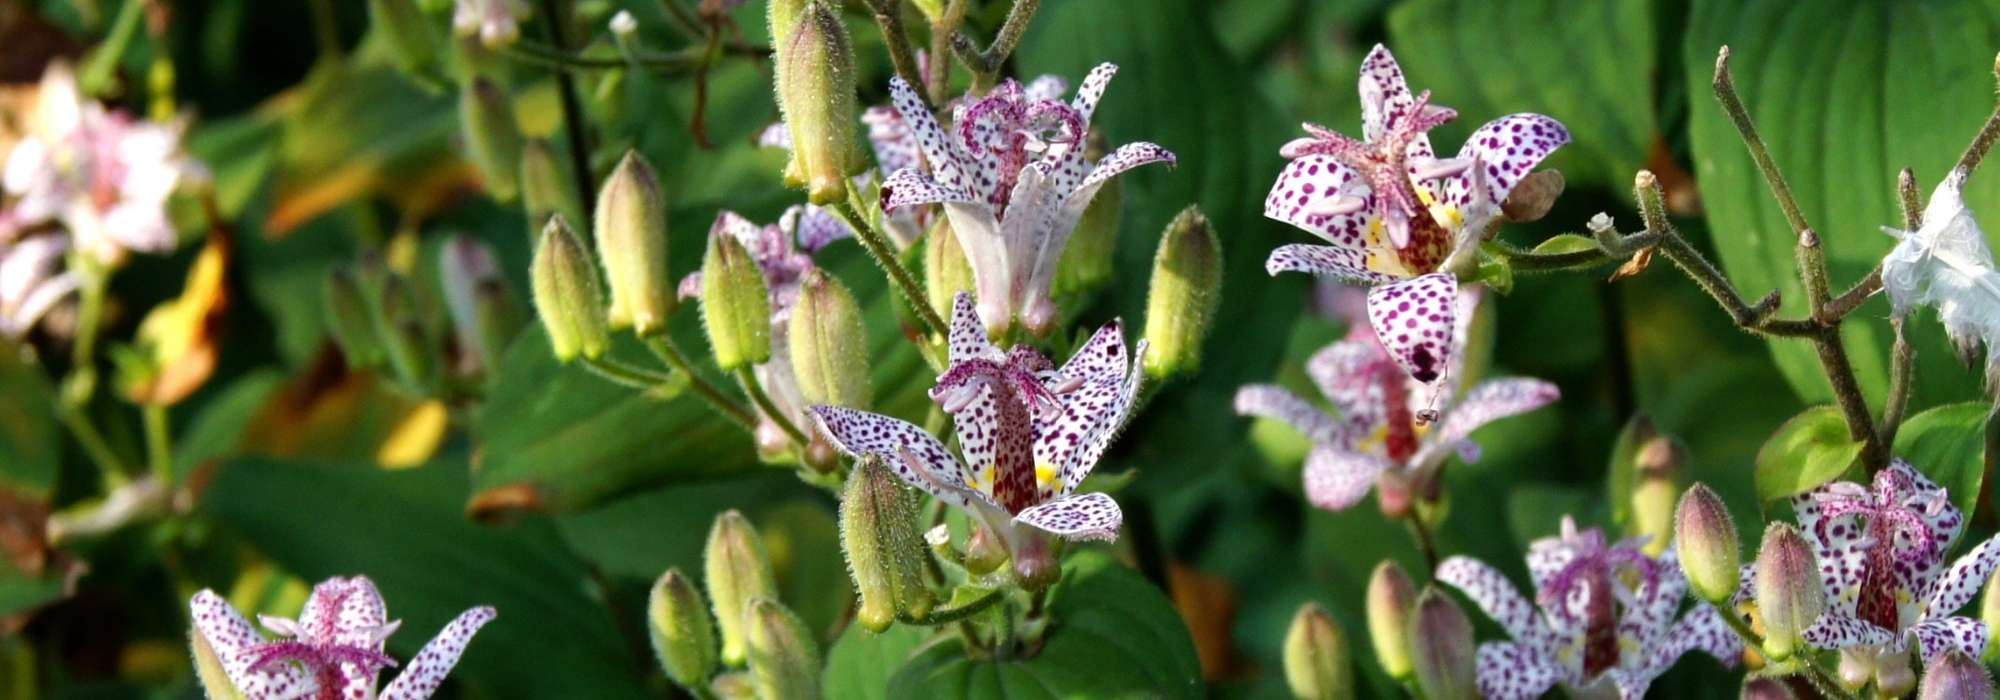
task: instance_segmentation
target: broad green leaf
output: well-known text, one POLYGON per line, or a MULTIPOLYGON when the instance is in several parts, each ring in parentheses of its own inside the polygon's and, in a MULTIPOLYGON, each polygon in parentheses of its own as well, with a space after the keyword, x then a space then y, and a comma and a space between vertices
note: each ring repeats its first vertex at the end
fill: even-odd
POLYGON ((1841 410, 1832 406, 1816 406, 1807 409, 1785 423, 1763 444, 1756 457, 1756 491, 1760 502, 1768 502, 1801 493, 1836 479, 1848 470, 1860 454, 1863 444, 1850 438, 1841 410))
POLYGON ((943 637, 925 646, 895 672, 888 685, 888 698, 1195 698, 1203 695, 1201 670, 1191 638, 1171 602, 1141 576, 1102 552, 1084 551, 1065 562, 1063 580, 1050 592, 1050 627, 1042 649, 1030 659, 971 659, 955 637, 943 637))
POLYGON ((1990 406, 1986 402, 1974 401, 1937 406, 1909 417, 1900 426, 1894 440, 1894 455, 1907 461, 1921 473, 1948 490, 1954 503, 1963 513, 1976 512, 1985 472, 1986 433, 1990 406))
POLYGON ((280 390, 285 378, 276 370, 257 370, 237 379, 206 402, 180 435, 175 438, 175 476, 177 481, 185 480, 201 463, 234 455, 244 440, 246 433, 274 392, 280 390))
POLYGON ((0 340, 0 488, 17 492, 38 502, 47 500, 54 488, 59 456, 57 427, 54 414, 55 398, 53 389, 38 363, 22 350, 0 340))
MULTIPOLYGON (((1895 194, 1897 171, 1910 166, 1926 195, 1960 154, 1994 107, 1993 47, 2000 42, 1992 6, 1971 2, 1911 3, 1882 0, 1822 5, 1773 0, 1699 0, 1689 16, 1681 57, 1690 94, 1690 133, 1697 178, 1722 266, 1746 297, 1757 298, 1776 288, 1783 293, 1783 315, 1801 316, 1807 304, 1794 266, 1794 236, 1735 130, 1709 89, 1719 47, 1729 45, 1734 82, 1811 225, 1822 237, 1836 288, 1861 279, 1894 244, 1879 227, 1902 225, 1895 194)), ((1917 354, 1916 389, 1921 404, 1976 397, 1977 381, 1949 360, 1953 355, 1929 311, 1908 325, 1917 354)), ((1890 335, 1886 303, 1874 300, 1852 315, 1842 336, 1865 394, 1878 402, 1886 387, 1890 335)), ((1833 396, 1809 344, 1776 338, 1769 344, 1789 382, 1808 402, 1825 402, 1833 396)), ((1982 175, 1971 180, 1965 200, 1976 212, 2000 206, 2000 179, 1982 175)))
POLYGON ((860 700, 881 700, 885 698, 891 677, 934 633, 933 628, 903 624, 897 624, 880 634, 870 632, 858 624, 850 624, 831 647, 827 655, 822 687, 827 697, 860 700))

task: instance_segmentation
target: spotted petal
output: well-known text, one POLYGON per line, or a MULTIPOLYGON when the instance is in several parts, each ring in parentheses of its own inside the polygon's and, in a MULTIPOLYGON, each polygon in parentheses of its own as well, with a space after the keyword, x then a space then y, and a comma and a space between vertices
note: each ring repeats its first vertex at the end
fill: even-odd
MULTIPOLYGON (((1828 615, 1856 616, 1860 588, 1866 572, 1867 548, 1863 546, 1865 531, 1854 522, 1854 518, 1843 518, 1844 522, 1825 522, 1817 497, 1837 488, 1841 481, 1792 497, 1795 514, 1802 533, 1813 545, 1829 607, 1828 615)), ((1750 579, 1746 577, 1744 585, 1748 587, 1750 579)))
POLYGON ((1096 442, 1109 439, 1124 419, 1125 386, 1128 374, 1121 322, 1113 321, 1098 330, 1092 337, 1055 375, 1056 382, 1077 384, 1060 397, 1062 409, 1052 415, 1036 417, 1035 459, 1037 463, 1051 465, 1058 469, 1063 494, 1072 491, 1092 469, 1094 459, 1082 459, 1096 442))
POLYGON ((1691 650, 1702 650, 1732 668, 1743 651, 1743 640, 1732 630, 1716 608, 1703 604, 1697 604, 1671 627, 1652 650, 1645 661, 1645 667, 1656 675, 1665 671, 1681 656, 1691 650))
POLYGON ((1111 79, 1116 75, 1119 66, 1106 62, 1094 67, 1081 83, 1076 94, 1072 99, 1071 106, 1079 115, 1084 124, 1088 124, 1111 79))
POLYGON ((1813 647, 1823 649, 1841 649, 1859 646, 1875 646, 1884 645, 1894 641, 1894 634, 1873 624, 1848 615, 1829 610, 1802 633, 1802 638, 1813 647))
POLYGON ((1234 397, 1233 406, 1238 415, 1269 418, 1285 422, 1313 443, 1332 443, 1342 432, 1340 423, 1317 407, 1280 386, 1271 384, 1258 384, 1240 387, 1234 397))
POLYGON ((972 508, 975 500, 984 501, 984 497, 967 488, 973 477, 966 467, 948 452, 942 443, 918 426, 890 417, 838 406, 818 405, 809 409, 822 431, 840 451, 857 459, 870 454, 881 459, 903 480, 943 501, 967 508, 972 508))
POLYGON ((1155 163, 1167 163, 1170 167, 1178 162, 1175 154, 1163 147, 1149 142, 1136 142, 1122 145, 1097 162, 1083 179, 1067 192, 1064 207, 1080 216, 1100 187, 1114 177, 1135 167, 1155 163))
POLYGON ((985 359, 998 361, 1003 355, 990 340, 980 321, 973 298, 969 293, 961 291, 955 295, 948 342, 948 360, 953 366, 969 359, 985 359))
POLYGON ((814 205, 795 206, 787 209, 781 219, 781 227, 792 232, 799 248, 809 253, 818 251, 834 241, 852 237, 853 232, 846 222, 824 208, 814 205))
POLYGON ((1350 335, 1348 339, 1330 344, 1313 355, 1306 364, 1306 371, 1321 392, 1339 412, 1339 421, 1356 434, 1367 434, 1386 421, 1385 389, 1382 379, 1385 374, 1392 374, 1400 379, 1401 374, 1370 332, 1363 331, 1364 335, 1350 335))
MULTIPOLYGON (((385 629, 388 624, 386 606, 376 586, 366 576, 357 576, 346 580, 347 590, 335 612, 335 640, 338 644, 363 647, 380 653, 385 629)), ((348 689, 374 689, 379 669, 342 661, 339 668, 348 689)))
POLYGON ((1292 159, 1281 171, 1264 202, 1265 216, 1294 226, 1313 234, 1338 247, 1358 251, 1371 247, 1371 232, 1379 220, 1375 216, 1372 195, 1363 179, 1357 172, 1328 155, 1314 154, 1292 159))
POLYGON ((472 638, 479 629, 496 617, 496 609, 489 607, 477 607, 462 613, 442 630, 413 657, 402 671, 381 693, 380 700, 427 700, 438 688, 451 669, 455 666, 472 638))
POLYGON ((1069 540, 1115 540, 1122 520, 1122 514, 1116 502, 1108 495, 1101 493, 1090 493, 1063 497, 1025 509, 1016 516, 1015 520, 1069 540))
POLYGON ((1475 387, 1458 403, 1450 407, 1436 429, 1423 436, 1424 446, 1411 463, 1419 465, 1429 465, 1445 458, 1451 450, 1458 449, 1475 430, 1492 421, 1532 411, 1559 399, 1559 390, 1554 384, 1536 379, 1517 378, 1486 381, 1475 387))
POLYGON ((1439 565, 1436 576, 1439 581, 1454 586, 1505 630, 1512 639, 1531 645, 1538 645, 1547 636, 1547 630, 1539 621, 1536 606, 1521 595, 1503 574, 1482 562, 1465 556, 1451 556, 1439 565))
POLYGON ((2000 565, 2000 535, 1981 544, 1957 560, 1934 586, 1925 610, 1931 615, 1945 615, 1956 611, 1968 603, 1993 575, 1996 565, 2000 565))
POLYGON ((1299 271, 1351 284, 1369 285, 1392 281, 1396 277, 1368 269, 1365 262, 1366 256, 1357 250, 1338 247, 1303 244, 1288 244, 1275 249, 1266 260, 1267 273, 1274 276, 1285 271, 1299 271))
POLYGON ((1562 666, 1553 658, 1532 646, 1510 642, 1489 642, 1479 645, 1476 657, 1476 680, 1481 695, 1492 700, 1528 700, 1539 697, 1565 676, 1562 666))
MULTIPOLYGON (((920 167, 920 147, 912 136, 910 129, 897 110, 882 106, 872 106, 864 110, 861 121, 868 126, 868 135, 880 169, 883 173, 891 173, 905 168, 920 167)), ((789 148, 789 136, 787 132, 785 146, 789 148)))
POLYGON ((1125 425, 1137 400, 1145 375, 1142 369, 1149 343, 1142 338, 1133 349, 1131 361, 1113 403, 1106 409, 1107 413, 1095 429, 1083 442, 1082 450, 1072 465, 1062 471, 1065 492, 1071 491, 1094 467, 1108 448, 1111 441, 1125 425))
POLYGON ((1909 635, 1915 637, 1919 645, 1920 653, 1927 666, 1939 657, 1952 650, 1957 650, 1974 659, 1981 658, 1988 641, 1988 632, 1985 624, 1979 620, 1963 617, 1943 617, 1924 620, 1910 627, 1909 635))
POLYGON ((906 168, 897 171, 884 180, 880 189, 882 210, 892 212, 907 206, 918 206, 935 203, 961 204, 983 207, 984 203, 961 190, 944 185, 922 172, 912 168, 906 168))
POLYGON ((1060 76, 1052 74, 1046 74, 1035 77, 1023 87, 1023 96, 1030 101, 1057 100, 1069 90, 1068 82, 1060 76))
POLYGON ((1329 445, 1323 445, 1314 448, 1308 455, 1304 467, 1304 486, 1308 500, 1319 508, 1334 511, 1343 510, 1359 502, 1374 486, 1379 475, 1393 466, 1381 456, 1352 451, 1329 445))
POLYGON ((265 641, 244 617, 219 596, 209 590, 202 590, 190 600, 190 610, 196 630, 214 651, 231 683, 250 700, 277 700, 302 697, 315 691, 318 686, 295 665, 284 664, 268 669, 254 671, 251 667, 257 657, 248 651, 265 641))
MULTIPOLYGON (((1365 141, 1376 142, 1387 134, 1389 123, 1399 118, 1414 105, 1414 97, 1394 56, 1384 45, 1376 44, 1362 61, 1358 86, 1363 113, 1363 133, 1365 141)), ((1427 137, 1418 137, 1427 142, 1427 137)))
POLYGON ((1368 307, 1370 322, 1383 346, 1405 371, 1420 382, 1429 383, 1438 379, 1449 364, 1455 349, 1450 346, 1456 315, 1456 278, 1448 273, 1433 273, 1406 280, 1374 287, 1369 290, 1368 307))
POLYGON ((1570 141, 1570 134, 1563 124, 1548 116, 1530 113, 1518 113, 1494 119, 1476 130, 1460 150, 1459 157, 1472 159, 1476 169, 1444 181, 1444 201, 1462 209, 1475 208, 1481 205, 1496 207, 1505 200, 1513 187, 1551 153, 1570 141))
POLYGON ((1632 591, 1634 600, 1626 606, 1618 625, 1619 635, 1637 641, 1640 649, 1655 648, 1675 623, 1674 618, 1687 591, 1687 583, 1674 559, 1674 550, 1669 550, 1659 559, 1658 574, 1652 586, 1646 586, 1643 581, 1632 591))
POLYGON ((916 139, 928 163, 933 180, 938 184, 955 192, 968 192, 968 184, 965 179, 959 154, 956 147, 915 90, 900 77, 891 77, 890 89, 895 109, 916 139))

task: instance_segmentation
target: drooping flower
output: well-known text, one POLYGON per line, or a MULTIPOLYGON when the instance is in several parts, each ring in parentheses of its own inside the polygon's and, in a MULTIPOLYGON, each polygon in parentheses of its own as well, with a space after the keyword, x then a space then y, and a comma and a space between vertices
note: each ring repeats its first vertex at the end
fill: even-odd
POLYGON ((214 650, 229 681, 250 700, 380 698, 384 700, 422 700, 432 695, 457 661, 475 633, 497 615, 492 607, 475 607, 459 615, 417 653, 394 679, 376 695, 377 676, 383 669, 397 666, 397 661, 383 652, 384 641, 398 630, 402 621, 389 621, 381 595, 369 578, 331 578, 315 586, 298 620, 259 615, 259 623, 277 637, 267 640, 237 611, 210 589, 193 596, 189 606, 197 634, 214 650))
MULTIPOLYGON (((1875 475, 1871 487, 1852 482, 1834 482, 1792 498, 1801 532, 1814 547, 1828 608, 1802 637, 1815 648, 1850 650, 1871 655, 1904 653, 1907 639, 1914 636, 1927 663, 1954 649, 1978 658, 1988 642, 1986 625, 1977 619, 1952 615, 1975 596, 2000 563, 2000 537, 1984 542, 1946 568, 1947 555, 1964 529, 1964 516, 1950 501, 1947 491, 1917 472, 1908 462, 1899 459, 1875 475)), ((1738 603, 1752 599, 1747 586, 1738 592, 1738 603)))
POLYGON ((510 45, 519 38, 519 22, 526 9, 520 0, 455 0, 452 21, 453 32, 460 37, 477 37, 484 46, 494 48, 510 45))
POLYGON ((1982 232, 1963 199, 1962 190, 1967 174, 1955 169, 1932 193, 1917 231, 1905 231, 1885 226, 1883 230, 1900 241, 1882 261, 1882 282, 1897 318, 1907 317, 1918 306, 1934 306, 1950 340, 1969 364, 1982 342, 1987 350, 1985 382, 1989 389, 2000 387, 2000 355, 1993 352, 2000 339, 2000 275, 1982 232))
POLYGON ((1539 161, 1570 140, 1566 128, 1551 117, 1529 113, 1507 115, 1479 127, 1454 158, 1436 158, 1426 132, 1457 117, 1454 110, 1430 104, 1428 91, 1413 96, 1391 52, 1378 44, 1363 61, 1360 76, 1364 140, 1356 140, 1322 126, 1306 124, 1307 137, 1288 143, 1281 152, 1290 159, 1266 199, 1265 215, 1313 233, 1332 245, 1291 244, 1275 249, 1266 262, 1267 272, 1302 271, 1371 287, 1367 307, 1379 338, 1405 372, 1425 383, 1436 381, 1449 361, 1448 334, 1453 324, 1450 300, 1458 283, 1445 262, 1476 248, 1510 191, 1539 161))
POLYGON ((896 108, 921 147, 928 172, 912 167, 892 173, 881 188, 884 211, 915 205, 941 203, 973 269, 980 317, 988 330, 998 335, 1018 319, 1037 334, 1049 330, 1057 319, 1049 288, 1068 239, 1097 190, 1109 179, 1136 166, 1158 162, 1174 163, 1175 155, 1159 145, 1143 142, 1125 144, 1093 164, 1084 153, 1091 117, 1117 66, 1107 63, 1093 69, 1069 104, 1055 98, 1059 80, 1038 80, 1029 87, 1008 79, 984 96, 961 101, 953 112, 954 134, 946 134, 912 87, 897 77, 890 82, 896 108))
POLYGON ((810 411, 840 451, 856 458, 870 455, 883 459, 902 480, 968 512, 1007 545, 1023 578, 1034 579, 1055 574, 1047 535, 1074 540, 1114 540, 1123 517, 1116 503, 1107 494, 1075 492, 1127 419, 1139 390, 1146 344, 1142 339, 1128 360, 1120 322, 1104 325, 1060 369, 1030 346, 1018 345, 1004 352, 989 341, 970 296, 961 292, 955 299, 949 346, 949 366, 929 394, 953 417, 963 460, 922 428, 895 418, 834 406, 813 406, 810 411))
MULTIPOLYGON (((1404 500, 1411 485, 1429 482, 1452 452, 1469 462, 1478 459, 1478 446, 1468 438, 1473 431, 1489 422, 1536 409, 1559 398, 1559 389, 1548 382, 1526 378, 1495 379, 1477 384, 1456 397, 1458 380, 1430 386, 1412 380, 1399 369, 1363 319, 1354 318, 1347 337, 1320 350, 1307 362, 1307 372, 1336 412, 1331 414, 1278 385, 1250 385, 1240 388, 1233 403, 1238 414, 1285 420, 1314 444, 1304 467, 1307 498, 1322 509, 1342 510, 1360 501, 1383 479, 1399 487, 1384 491, 1384 499, 1404 500)), ((1480 294, 1468 288, 1457 292, 1452 348, 1463 348, 1480 294)), ((1454 365, 1445 374, 1456 378, 1463 373, 1454 365)), ((1405 504, 1385 502, 1385 510, 1405 504)), ((1350 306, 1336 301, 1335 308, 1350 306)))
POLYGON ((1580 530, 1566 515, 1560 535, 1533 542, 1526 559, 1537 595, 1531 605, 1500 572, 1475 559, 1453 555, 1438 566, 1437 579, 1458 589, 1505 629, 1513 641, 1484 642, 1478 650, 1477 675, 1481 694, 1497 700, 1534 698, 1559 683, 1575 694, 1610 688, 1628 700, 1642 697, 1650 683, 1689 650, 1701 649, 1730 665, 1741 653, 1743 645, 1714 607, 1699 603, 1675 620, 1688 587, 1671 548, 1656 560, 1642 552, 1643 537, 1612 543, 1597 529, 1580 530))

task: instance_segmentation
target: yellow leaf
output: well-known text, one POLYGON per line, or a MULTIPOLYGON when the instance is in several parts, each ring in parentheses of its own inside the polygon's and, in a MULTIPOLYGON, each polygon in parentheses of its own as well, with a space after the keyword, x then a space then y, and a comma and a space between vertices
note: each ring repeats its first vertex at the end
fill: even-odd
POLYGON ((378 451, 376 460, 383 468, 396 469, 418 466, 429 460, 442 442, 449 428, 449 413, 444 403, 438 400, 430 400, 419 405, 409 412, 393 429, 378 451))

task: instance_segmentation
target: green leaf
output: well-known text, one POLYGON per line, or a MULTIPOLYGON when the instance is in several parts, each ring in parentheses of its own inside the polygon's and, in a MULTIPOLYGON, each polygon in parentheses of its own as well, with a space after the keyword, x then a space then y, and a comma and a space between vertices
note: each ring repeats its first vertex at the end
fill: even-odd
MULTIPOLYGON (((1787 317, 1804 313, 1806 300, 1794 266, 1794 236, 1737 133, 1708 88, 1719 47, 1729 45, 1735 85, 1809 222, 1822 238, 1835 288, 1860 280, 1894 244, 1879 227, 1902 225, 1894 189, 1899 168, 1912 167, 1926 194, 1939 181, 1993 109, 1994 78, 1991 72, 1997 18, 1989 3, 1900 3, 1891 0, 1815 5, 1776 0, 1698 0, 1689 18, 1682 56, 1690 92, 1690 139, 1700 192, 1723 268, 1747 298, 1759 298, 1775 288, 1782 293, 1787 317)), ((1979 383, 1949 359, 1955 356, 1928 312, 1908 327, 1917 358, 1916 393, 1927 402, 1976 398, 1979 383)), ((1891 334, 1885 302, 1873 300, 1851 316, 1842 334, 1865 394, 1877 401, 1885 392, 1891 334)), ((1768 344, 1790 383, 1810 404, 1833 397, 1809 344, 1776 338, 1768 344)), ((1975 211, 2000 207, 2000 178, 1972 179, 1964 198, 1975 211)))
POLYGON ((929 628, 898 623, 879 635, 868 631, 860 625, 850 624, 829 650, 822 685, 826 697, 860 700, 882 700, 886 694, 891 677, 935 633, 929 628))
POLYGON ((915 656, 895 672, 888 685, 888 698, 1120 698, 1124 697, 1191 698, 1203 696, 1202 675, 1193 642, 1170 601, 1142 577, 1102 552, 1084 551, 1066 561, 1063 580, 1051 591, 1051 626, 1042 649, 1033 658, 997 660, 968 658, 956 637, 943 637, 919 650, 915 656))
POLYGON ((1756 490, 1760 502, 1768 502, 1801 493, 1836 479, 1846 472, 1860 454, 1863 444, 1850 438, 1847 426, 1840 410, 1832 406, 1817 406, 1807 409, 1780 426, 1758 452, 1756 460, 1756 490))
POLYGON ((1590 251, 1599 249, 1599 244, 1595 239, 1583 235, 1571 233, 1564 233, 1550 237, 1534 247, 1530 252, 1537 254, 1557 254, 1590 251))
POLYGON ((47 501, 54 486, 58 462, 58 436, 54 412, 55 400, 53 389, 39 366, 19 349, 0 340, 0 488, 16 492, 40 502, 47 501))
POLYGON ((1508 522, 1516 544, 1524 549, 1535 540, 1559 534, 1563 517, 1574 517, 1581 527, 1589 527, 1596 521, 1599 510, 1595 506, 1596 497, 1587 490, 1580 487, 1559 484, 1531 483, 1512 487, 1506 499, 1508 522))
POLYGON ((1975 401, 1958 403, 1935 407, 1909 417, 1900 426, 1894 439, 1894 454, 1911 464, 1918 471, 1948 490, 1956 507, 1967 514, 1975 512, 1985 473, 1986 430, 1989 419, 1989 404, 1975 401))
POLYGON ((235 455, 252 423, 274 393, 282 388, 285 378, 279 371, 261 368, 239 378, 204 403, 192 421, 175 440, 175 481, 183 481, 203 462, 235 455))

